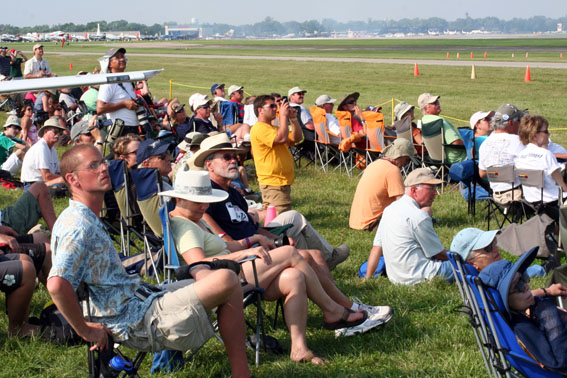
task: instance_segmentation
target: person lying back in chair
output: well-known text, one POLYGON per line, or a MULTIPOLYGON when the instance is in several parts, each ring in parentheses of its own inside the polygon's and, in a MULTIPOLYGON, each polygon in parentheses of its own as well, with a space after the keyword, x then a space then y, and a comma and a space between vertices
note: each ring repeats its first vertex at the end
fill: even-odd
POLYGON ((211 270, 200 264, 190 272, 197 282, 181 280, 162 289, 143 283, 139 276, 126 274, 113 244, 98 216, 102 208, 104 193, 112 188, 106 162, 96 148, 90 145, 78 145, 63 153, 61 161, 61 172, 72 195, 69 207, 65 209, 54 226, 52 234, 53 264, 47 283, 47 288, 56 306, 76 332, 85 340, 94 343, 92 350, 109 348, 109 335, 122 344, 137 350, 156 351, 167 349, 184 351, 198 347, 215 334, 209 320, 209 314, 217 307, 219 329, 226 348, 233 376, 250 377, 244 344, 245 332, 242 304, 242 292, 237 275, 228 269, 211 270), (93 322, 86 322, 74 292, 83 281, 89 286, 90 306, 93 322))
MULTIPOLYGON (((450 250, 460 255, 463 261, 468 264, 467 268, 471 274, 476 275, 494 262, 501 261, 502 257, 499 251, 497 240, 498 230, 484 231, 477 228, 465 228, 455 235, 450 247, 450 250)), ((549 286, 550 287, 532 290, 532 295, 539 297, 567 295, 567 288, 560 283, 556 283, 549 286)), ((542 269, 538 266, 534 266, 526 268, 526 273, 531 277, 535 276, 534 268, 542 269)))
POLYGON ((535 360, 541 363, 546 367, 567 372, 567 311, 557 307, 551 302, 534 296, 530 290, 529 278, 525 271, 527 267, 531 264, 537 255, 537 247, 526 253, 514 264, 504 260, 492 263, 480 273, 479 277, 485 285, 497 289, 504 303, 505 309, 511 320, 511 327, 522 346, 535 360))

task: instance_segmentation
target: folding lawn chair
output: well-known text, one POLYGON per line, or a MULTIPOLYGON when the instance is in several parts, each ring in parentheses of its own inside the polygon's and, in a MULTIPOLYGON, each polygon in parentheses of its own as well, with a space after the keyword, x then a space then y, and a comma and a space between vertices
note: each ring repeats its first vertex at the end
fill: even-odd
MULTIPOLYGON (((443 132, 443 122, 442 118, 426 124, 422 124, 422 135, 424 144, 427 150, 428 156, 424 156, 422 160, 425 166, 434 167, 438 168, 436 173, 440 174, 440 179, 445 180, 446 172, 451 164, 446 162, 445 146, 443 132)), ((442 184, 442 193, 444 189, 444 184, 442 184)))
MULTIPOLYGON (((414 145, 414 156, 410 159, 410 163, 405 167, 402 168, 402 172, 404 176, 405 176, 415 169, 421 167, 423 163, 422 161, 423 157, 418 155, 415 150, 416 144, 413 138, 411 117, 407 117, 400 120, 396 121, 393 125, 396 131, 397 138, 405 139, 409 141, 414 145)), ((417 145, 419 147, 421 145, 417 145)))
MULTIPOLYGON (((329 134, 331 133, 327 130, 326 123, 326 113, 322 114, 315 110, 311 110, 314 121, 314 125, 317 137, 315 141, 315 154, 316 156, 315 165, 317 165, 317 161, 319 161, 324 172, 328 173, 329 165, 334 161, 338 162, 338 168, 340 169, 344 162, 346 170, 346 161, 342 152, 338 149, 338 145, 332 143, 329 134)), ((324 113, 324 109, 316 107, 316 109, 321 109, 324 113)))
POLYGON ((477 276, 466 276, 466 281, 479 304, 479 310, 488 325, 492 341, 489 347, 493 349, 495 358, 492 362, 492 367, 489 373, 494 372, 496 376, 505 377, 563 377, 561 375, 543 367, 522 349, 509 323, 509 319, 502 300, 497 290, 485 287, 477 276))
MULTIPOLYGON (((253 288, 244 293, 243 306, 245 308, 252 304, 256 307, 256 314, 255 325, 246 320, 246 325, 254 331, 254 337, 255 363, 257 367, 260 362, 260 347, 265 347, 266 343, 264 327, 262 302, 264 290, 259 287, 256 270, 255 257, 254 256, 238 261, 241 264, 245 262, 251 261, 253 267, 255 284, 253 288)), ((159 214, 160 220, 163 230, 164 249, 167 260, 164 265, 166 271, 167 281, 171 282, 171 271, 176 269, 181 266, 171 231, 168 208, 170 201, 165 198, 165 203, 159 210, 159 214)), ((202 346, 190 352, 185 361, 190 360, 202 346)), ((219 335, 215 334, 217 338, 222 341, 219 335)), ((213 324, 216 331, 216 323, 213 324)))
POLYGON ((385 127, 384 122, 384 117, 381 112, 369 111, 364 111, 363 115, 366 121, 366 155, 367 164, 369 164, 381 156, 381 152, 385 146, 384 137, 384 131, 385 127))
POLYGON ((523 218, 525 212, 521 198, 514 198, 514 185, 516 174, 514 165, 507 165, 503 166, 493 166, 486 168, 488 183, 505 183, 509 184, 512 195, 511 201, 507 203, 501 203, 497 201, 492 197, 488 198, 486 209, 487 211, 487 229, 490 229, 490 222, 492 218, 496 223, 498 228, 502 228, 506 222, 511 223, 519 223, 523 218), (500 220, 499 214, 502 219, 500 220))

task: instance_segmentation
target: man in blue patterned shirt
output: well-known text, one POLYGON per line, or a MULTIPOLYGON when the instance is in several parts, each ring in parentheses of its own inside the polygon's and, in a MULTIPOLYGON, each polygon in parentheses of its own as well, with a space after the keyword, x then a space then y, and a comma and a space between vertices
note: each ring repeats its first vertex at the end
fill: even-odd
POLYGON ((61 158, 61 173, 72 194, 69 207, 59 216, 52 233, 53 265, 46 285, 57 307, 80 336, 87 341, 95 343, 92 349, 103 349, 109 347, 108 334, 125 345, 137 350, 156 351, 167 349, 185 351, 200 345, 214 334, 208 315, 216 306, 221 336, 225 343, 233 376, 250 376, 246 358, 244 342, 245 335, 242 305, 242 293, 237 275, 228 269, 210 270, 204 265, 199 265, 190 272, 197 281, 193 284, 186 280, 176 282, 159 291, 142 282, 139 276, 127 274, 120 261, 111 240, 98 217, 102 208, 104 193, 111 189, 108 168, 99 151, 92 145, 79 145, 68 150, 61 158), (91 320, 86 322, 74 292, 82 281, 89 285, 91 320))

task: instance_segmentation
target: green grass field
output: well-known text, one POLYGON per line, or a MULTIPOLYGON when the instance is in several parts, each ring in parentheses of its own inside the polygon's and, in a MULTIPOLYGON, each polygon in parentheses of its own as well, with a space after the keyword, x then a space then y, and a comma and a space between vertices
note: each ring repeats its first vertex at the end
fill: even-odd
MULTIPOLYGON (((261 367, 253 371, 256 376, 298 376, 365 377, 384 376, 479 377, 487 375, 471 329, 465 318, 453 311, 461 302, 456 286, 437 280, 410 287, 395 286, 385 278, 364 282, 356 277, 358 266, 367 259, 374 235, 348 229, 350 205, 358 180, 335 173, 325 174, 311 166, 296 170, 296 182, 293 187, 294 207, 305 215, 319 232, 332 244, 348 243, 351 247, 351 257, 333 272, 337 285, 348 295, 356 295, 366 303, 391 305, 396 315, 386 327, 363 335, 336 340, 331 332, 321 330, 322 313, 316 306, 310 306, 308 322, 308 341, 313 350, 332 360, 330 364, 319 368, 291 363, 286 356, 263 355, 261 367)), ((420 66, 421 77, 413 77, 413 65, 243 60, 219 59, 171 59, 160 57, 130 57, 128 70, 166 68, 149 85, 157 97, 168 96, 169 80, 205 90, 174 85, 173 95, 186 102, 189 95, 197 91, 206 93, 214 82, 244 85, 247 92, 255 94, 278 92, 286 94, 289 87, 297 85, 308 90, 305 101, 309 107, 322 92, 338 98, 347 92, 361 92, 359 103, 363 106, 380 104, 395 98, 415 104, 420 93, 427 91, 441 96, 442 113, 465 121, 477 110, 495 109, 502 103, 512 103, 548 118, 552 129, 567 127, 565 120, 567 71, 547 69, 532 70, 532 83, 523 83, 523 69, 503 68, 477 68, 478 79, 470 80, 470 67, 420 66)), ((33 376, 86 376, 87 362, 85 347, 58 347, 35 340, 7 339, 7 318, 0 315, 0 377, 33 376)), ((454 235, 464 227, 486 227, 481 203, 475 219, 467 214, 466 203, 458 193, 450 192, 437 197, 433 210, 440 223, 436 229, 444 245, 448 248, 454 235)), ((213 340, 176 376, 218 377, 231 374, 222 344, 213 340)), ((95 57, 86 55, 64 56, 50 54, 50 45, 45 49, 53 70, 60 75, 74 74, 79 70, 91 70, 96 63, 95 57)), ((275 50, 281 45, 314 46, 313 41, 283 42, 259 41, 253 45, 275 50)), ((32 315, 37 316, 49 296, 41 286, 32 300, 32 315)), ((525 39, 520 46, 549 47, 550 57, 564 40, 548 40, 544 43, 525 39)), ((495 50, 517 47, 517 40, 482 41, 495 50)), ((276 331, 269 330, 289 352, 289 335, 281 323, 276 331)), ((0 206, 5 206, 19 196, 20 192, 1 189, 0 206)), ((445 43, 436 53, 442 53, 451 46, 454 52, 459 48, 453 41, 433 40, 423 44, 429 46, 445 43)), ((414 42, 399 43, 399 57, 413 53, 414 42)), ((551 134, 555 142, 567 143, 567 132, 555 129, 551 134)), ((534 288, 544 286, 545 278, 532 280, 534 288)), ((66 200, 57 200, 57 213, 65 208, 66 200)), ((104 51, 106 47, 85 47, 83 51, 104 51)), ((144 364, 143 375, 149 376, 149 360, 144 364)), ((330 41, 346 47, 351 41, 330 41)), ((356 41, 359 48, 373 43, 356 41)), ((392 109, 385 105, 383 110, 388 117, 392 109)), ((266 312, 273 314, 273 304, 269 304, 266 312)), ((0 123, 4 122, 6 115, 0 112, 0 123)), ((5 305, 1 300, 0 311, 4 313, 5 305)), ((290 48, 289 54, 300 55, 290 48)), ((250 352, 249 361, 252 366, 253 357, 250 352)), ((226 43, 234 47, 240 43, 226 43)), ((344 56, 336 51, 333 56, 344 56)), ((466 123, 454 122, 459 127, 466 123)))

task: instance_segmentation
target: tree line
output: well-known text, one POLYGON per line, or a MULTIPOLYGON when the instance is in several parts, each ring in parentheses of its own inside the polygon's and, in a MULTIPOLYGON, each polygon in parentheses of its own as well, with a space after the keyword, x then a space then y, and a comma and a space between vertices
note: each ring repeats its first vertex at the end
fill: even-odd
MULTIPOLYGON (((254 24, 238 25, 222 24, 218 23, 195 25, 206 30, 208 34, 225 34, 229 33, 237 37, 253 36, 264 37, 287 35, 291 34, 300 35, 309 35, 352 31, 383 34, 392 33, 420 33, 437 32, 441 33, 445 31, 470 32, 474 30, 512 34, 525 33, 541 33, 555 31, 559 22, 567 27, 567 15, 556 19, 540 16, 534 16, 530 18, 516 18, 509 20, 502 20, 496 17, 473 18, 467 17, 449 21, 436 17, 424 19, 419 18, 394 20, 376 20, 369 18, 364 21, 354 21, 340 22, 333 19, 311 20, 302 22, 292 21, 282 23, 270 17, 254 24)), ((67 32, 96 32, 98 24, 101 32, 110 31, 129 31, 136 30, 148 35, 163 34, 165 29, 165 25, 175 25, 175 22, 166 22, 162 24, 154 24, 150 26, 138 23, 131 23, 125 20, 119 20, 111 22, 95 21, 84 24, 67 23, 52 25, 40 25, 25 27, 18 27, 4 24, 0 24, 0 33, 20 35, 30 32, 49 32, 60 30, 67 32)))

